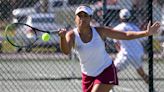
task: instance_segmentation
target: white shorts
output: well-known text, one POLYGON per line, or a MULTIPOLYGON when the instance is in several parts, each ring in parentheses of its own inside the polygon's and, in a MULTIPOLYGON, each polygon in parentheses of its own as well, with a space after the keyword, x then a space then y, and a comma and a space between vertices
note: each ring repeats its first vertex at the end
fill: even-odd
POLYGON ((130 64, 136 69, 140 68, 142 65, 142 55, 135 55, 137 56, 125 54, 121 53, 118 53, 114 61, 114 63, 118 71, 120 71, 126 69, 129 64, 130 64))

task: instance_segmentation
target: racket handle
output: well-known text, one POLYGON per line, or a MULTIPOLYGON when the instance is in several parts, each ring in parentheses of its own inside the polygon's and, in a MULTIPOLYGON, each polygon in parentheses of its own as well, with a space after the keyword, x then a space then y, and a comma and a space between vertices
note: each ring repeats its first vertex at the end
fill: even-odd
POLYGON ((53 31, 55 32, 51 32, 51 34, 58 34, 60 32, 58 31, 53 31))

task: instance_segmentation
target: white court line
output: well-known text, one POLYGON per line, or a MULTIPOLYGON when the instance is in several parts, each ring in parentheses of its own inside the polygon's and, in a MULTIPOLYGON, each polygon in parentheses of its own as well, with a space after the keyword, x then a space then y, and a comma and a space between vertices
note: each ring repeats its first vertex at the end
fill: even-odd
MULTIPOLYGON (((116 88, 124 92, 131 92, 135 91, 131 88, 118 86, 115 86, 113 90, 113 92, 115 92, 115 88, 116 88)), ((112 91, 111 90, 111 92, 112 92, 112 91)))

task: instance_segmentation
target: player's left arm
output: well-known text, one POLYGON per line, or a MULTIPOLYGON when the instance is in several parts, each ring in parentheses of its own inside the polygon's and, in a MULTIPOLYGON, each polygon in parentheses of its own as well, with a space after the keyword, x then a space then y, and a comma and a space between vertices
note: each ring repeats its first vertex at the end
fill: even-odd
POLYGON ((161 25, 157 22, 153 23, 152 27, 149 22, 149 25, 148 23, 147 30, 137 32, 133 31, 127 31, 127 32, 115 30, 111 28, 107 27, 98 27, 97 29, 99 33, 100 33, 103 38, 109 37, 114 39, 125 40, 129 40, 133 39, 138 38, 149 36, 150 36, 157 33, 160 26, 161 25))

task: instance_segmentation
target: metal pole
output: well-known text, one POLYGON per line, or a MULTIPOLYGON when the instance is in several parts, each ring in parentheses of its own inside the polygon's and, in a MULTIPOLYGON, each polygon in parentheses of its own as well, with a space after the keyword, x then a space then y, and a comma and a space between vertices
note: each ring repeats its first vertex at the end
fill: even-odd
POLYGON ((105 25, 105 15, 107 10, 106 5, 106 0, 102 0, 103 2, 103 8, 102 6, 103 14, 103 25, 105 25))
MULTIPOLYGON (((153 36, 149 36, 148 39, 148 46, 149 46, 148 50, 148 54, 149 60, 148 58, 149 66, 149 92, 154 92, 153 79, 153 53, 154 55, 153 50, 153 36)), ((152 4, 153 0, 148 0, 148 21, 151 21, 151 25, 153 21, 152 22, 153 18, 152 20, 153 15, 152 17, 152 11, 153 7, 152 4)))

